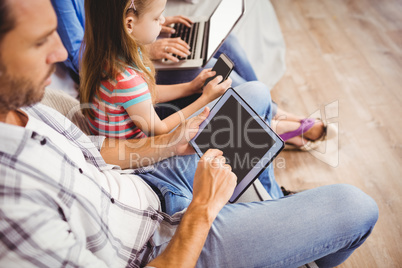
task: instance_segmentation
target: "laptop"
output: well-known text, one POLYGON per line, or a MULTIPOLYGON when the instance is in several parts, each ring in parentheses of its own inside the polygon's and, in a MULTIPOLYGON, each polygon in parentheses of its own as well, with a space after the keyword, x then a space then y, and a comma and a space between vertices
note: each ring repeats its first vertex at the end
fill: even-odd
POLYGON ((214 148, 223 151, 223 156, 226 157, 227 163, 231 165, 233 173, 237 175, 237 185, 229 202, 234 203, 269 165, 284 147, 284 142, 254 110, 246 102, 233 88, 229 88, 217 102, 211 110, 207 119, 202 122, 196 135, 190 142, 190 143, 200 157, 210 148, 214 148))
POLYGON ((189 28, 181 24, 177 24, 173 26, 176 30, 175 34, 171 35, 172 38, 179 37, 189 44, 191 54, 186 58, 179 57, 180 61, 176 63, 166 59, 154 61, 154 65, 157 70, 161 70, 166 69, 171 70, 176 69, 204 67, 217 51, 237 23, 243 15, 245 10, 244 0, 221 0, 220 2, 209 18, 192 18, 194 23, 191 28, 189 28))

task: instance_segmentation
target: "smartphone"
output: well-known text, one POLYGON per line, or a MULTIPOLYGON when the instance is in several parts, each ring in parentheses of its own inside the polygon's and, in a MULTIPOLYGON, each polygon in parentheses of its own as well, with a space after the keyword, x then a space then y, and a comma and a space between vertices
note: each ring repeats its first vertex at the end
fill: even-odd
POLYGON ((220 83, 221 83, 226 80, 229 76, 234 67, 234 63, 230 60, 228 56, 223 53, 222 53, 215 64, 212 69, 212 71, 216 71, 216 75, 206 80, 204 85, 205 87, 208 83, 208 82, 212 80, 216 77, 220 75, 224 78, 223 79, 220 83))

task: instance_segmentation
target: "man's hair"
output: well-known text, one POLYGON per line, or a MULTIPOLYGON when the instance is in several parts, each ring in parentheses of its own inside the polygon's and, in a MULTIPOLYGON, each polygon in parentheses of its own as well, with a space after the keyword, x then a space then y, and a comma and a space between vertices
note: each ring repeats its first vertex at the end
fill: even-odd
POLYGON ((15 24, 15 20, 11 13, 11 9, 9 4, 10 0, 0 0, 0 43, 8 32, 14 28, 15 24))

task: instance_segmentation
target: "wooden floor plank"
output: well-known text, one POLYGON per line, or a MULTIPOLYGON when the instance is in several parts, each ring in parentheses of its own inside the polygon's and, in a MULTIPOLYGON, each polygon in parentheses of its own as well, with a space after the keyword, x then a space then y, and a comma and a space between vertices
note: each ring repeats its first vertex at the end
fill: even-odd
POLYGON ((283 152, 275 163, 277 180, 286 187, 292 189, 305 189, 333 183, 347 183, 357 186, 374 198, 380 208, 380 218, 372 234, 363 246, 357 250, 341 267, 402 267, 402 197, 402 137, 400 133, 402 124, 402 0, 377 1, 373 0, 272 0, 287 45, 287 72, 272 92, 273 98, 285 110, 304 115, 318 114, 331 104, 335 112, 330 121, 338 124, 340 130, 335 149, 327 150, 325 154, 290 151, 283 152))

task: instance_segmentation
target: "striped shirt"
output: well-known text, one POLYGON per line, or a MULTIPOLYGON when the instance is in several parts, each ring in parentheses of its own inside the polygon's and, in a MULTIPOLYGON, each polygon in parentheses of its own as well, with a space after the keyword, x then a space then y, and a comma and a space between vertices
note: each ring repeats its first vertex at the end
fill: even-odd
POLYGON ((98 95, 94 96, 91 107, 94 115, 94 119, 88 118, 88 122, 90 127, 91 133, 95 135, 103 135, 110 138, 118 138, 123 139, 134 138, 142 138, 147 136, 135 125, 126 111, 126 108, 152 98, 149 91, 147 83, 134 67, 127 67, 115 78, 117 79, 102 80, 98 95))
POLYGON ((142 180, 137 175, 120 175, 120 168, 105 163, 98 149, 102 142, 98 142, 96 146, 91 140, 66 118, 52 109, 39 104, 23 110, 30 116, 26 128, 0 123, 0 217, 0 267, 143 267, 164 249, 177 228, 183 212, 177 213, 171 217, 156 209, 159 205, 152 200, 153 191, 145 185, 138 188, 142 180), (142 204, 129 203, 130 195, 138 195, 140 191, 149 191, 150 200, 142 204), (118 179, 125 183, 123 187, 113 187, 118 179))

